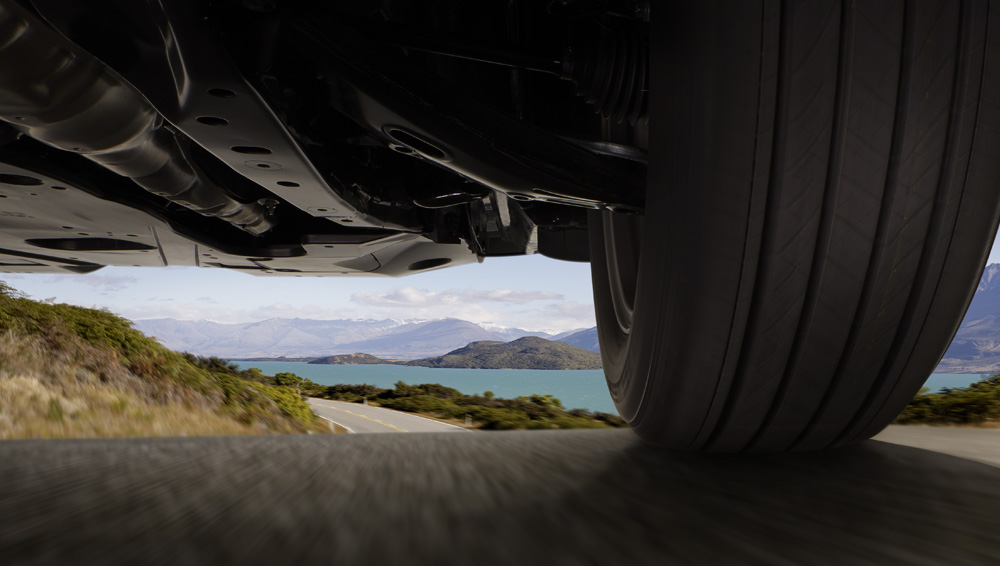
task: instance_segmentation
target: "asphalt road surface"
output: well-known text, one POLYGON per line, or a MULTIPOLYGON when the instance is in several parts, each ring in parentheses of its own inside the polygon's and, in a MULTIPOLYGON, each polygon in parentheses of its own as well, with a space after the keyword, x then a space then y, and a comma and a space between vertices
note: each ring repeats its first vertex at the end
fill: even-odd
POLYGON ((874 438, 881 441, 921 448, 974 460, 1000 467, 1000 429, 981 429, 916 426, 897 426, 890 426, 874 438))
POLYGON ((421 417, 408 413, 354 403, 340 402, 321 399, 309 398, 308 402, 315 413, 323 418, 341 425, 354 433, 420 432, 467 432, 463 428, 421 417))
POLYGON ((1000 563, 1000 467, 908 446, 875 441, 836 451, 782 455, 712 455, 670 452, 644 444, 626 430, 546 431, 262 437, 0 441, 0 561, 4 564, 463 564, 728 564, 794 565, 809 564, 906 564, 952 565, 1000 563))

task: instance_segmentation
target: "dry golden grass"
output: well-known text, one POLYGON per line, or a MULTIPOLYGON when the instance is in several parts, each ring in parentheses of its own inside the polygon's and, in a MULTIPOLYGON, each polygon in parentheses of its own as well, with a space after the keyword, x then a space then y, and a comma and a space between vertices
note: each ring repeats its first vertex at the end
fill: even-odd
MULTIPOLYGON (((143 377, 135 374, 123 365, 117 353, 62 336, 56 341, 37 336, 24 337, 8 331, 0 334, 0 438, 118 437, 135 436, 236 435, 303 431, 290 429, 277 431, 261 422, 245 423, 219 410, 225 400, 222 392, 199 391, 172 380, 143 377)), ((316 426, 313 431, 322 432, 324 427, 316 426)))

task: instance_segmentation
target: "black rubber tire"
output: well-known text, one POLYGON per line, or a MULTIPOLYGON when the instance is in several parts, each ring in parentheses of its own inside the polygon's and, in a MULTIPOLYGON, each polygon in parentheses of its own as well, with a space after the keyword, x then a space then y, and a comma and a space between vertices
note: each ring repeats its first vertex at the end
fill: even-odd
POLYGON ((673 448, 718 451, 819 449, 852 443, 877 434, 903 409, 936 365, 960 323, 982 271, 1000 216, 1000 7, 986 2, 739 2, 656 3, 652 16, 649 179, 644 220, 605 212, 591 217, 591 254, 600 341, 609 387, 620 412, 642 438, 673 448))

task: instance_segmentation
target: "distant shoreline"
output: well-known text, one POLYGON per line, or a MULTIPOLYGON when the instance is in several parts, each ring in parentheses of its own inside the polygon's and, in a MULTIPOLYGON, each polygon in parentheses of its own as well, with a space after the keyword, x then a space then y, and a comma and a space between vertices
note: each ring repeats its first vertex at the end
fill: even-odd
POLYGON ((323 356, 315 356, 313 357, 261 357, 239 358, 222 357, 226 360, 236 362, 304 362, 308 363, 308 362, 319 358, 323 356))

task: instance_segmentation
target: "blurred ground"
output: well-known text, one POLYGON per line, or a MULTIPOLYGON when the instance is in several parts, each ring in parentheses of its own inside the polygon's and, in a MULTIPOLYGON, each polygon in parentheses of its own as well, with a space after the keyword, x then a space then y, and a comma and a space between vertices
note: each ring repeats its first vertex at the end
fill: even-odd
POLYGON ((1000 468, 945 454, 879 441, 825 453, 751 456, 674 453, 643 444, 627 430, 604 431, 530 431, 472 434, 447 433, 216 438, 14 441, 0 442, 0 554, 5 564, 52 563, 274 564, 279 563, 368 564, 983 564, 1000 562, 1000 468))

